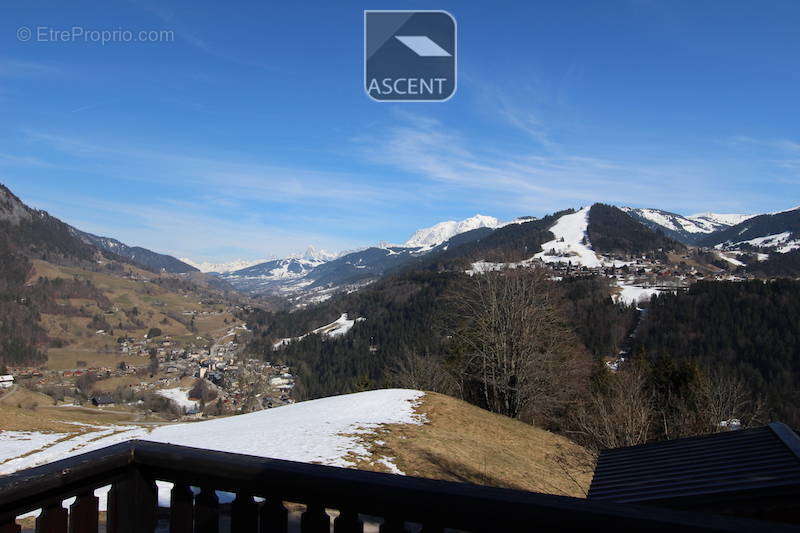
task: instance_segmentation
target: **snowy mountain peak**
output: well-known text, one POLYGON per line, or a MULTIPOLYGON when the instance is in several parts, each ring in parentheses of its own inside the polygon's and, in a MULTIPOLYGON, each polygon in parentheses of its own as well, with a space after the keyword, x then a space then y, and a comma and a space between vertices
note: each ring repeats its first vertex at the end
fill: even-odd
POLYGON ((181 261, 192 266, 205 273, 212 272, 219 273, 221 274, 231 272, 269 261, 269 259, 247 260, 240 259, 222 263, 204 262, 195 262, 187 258, 180 258, 181 261))
POLYGON ((300 256, 305 260, 317 262, 326 262, 334 259, 338 257, 338 254, 329 252, 325 250, 316 248, 312 245, 309 245, 305 252, 300 256))
POLYGON ((496 228, 501 225, 500 221, 494 217, 477 214, 467 219, 460 221, 447 221, 439 223, 431 227, 418 230, 411 237, 403 246, 408 247, 431 247, 442 243, 459 234, 476 229, 484 227, 491 228, 496 228))

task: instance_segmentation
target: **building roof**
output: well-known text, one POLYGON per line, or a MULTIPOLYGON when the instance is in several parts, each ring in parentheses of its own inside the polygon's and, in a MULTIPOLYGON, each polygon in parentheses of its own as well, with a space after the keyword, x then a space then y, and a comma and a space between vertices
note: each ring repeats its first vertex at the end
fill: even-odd
POLYGON ((800 437, 783 423, 773 423, 763 427, 601 451, 588 499, 624 503, 650 504, 682 509, 721 509, 739 505, 755 505, 756 500, 775 500, 793 498, 800 494, 800 437))

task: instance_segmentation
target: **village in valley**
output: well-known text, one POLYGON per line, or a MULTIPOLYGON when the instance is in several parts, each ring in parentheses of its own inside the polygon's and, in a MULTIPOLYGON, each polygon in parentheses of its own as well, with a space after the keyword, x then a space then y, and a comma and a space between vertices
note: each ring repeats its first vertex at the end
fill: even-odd
MULTIPOLYGON (((0 376, 0 388, 5 390, 10 401, 14 386, 37 392, 52 399, 52 405, 117 410, 140 410, 141 418, 154 417, 172 420, 238 414, 294 403, 291 394, 294 384, 294 378, 288 367, 282 364, 245 356, 242 351, 250 333, 245 324, 233 324, 214 339, 198 335, 190 342, 178 340, 154 327, 140 337, 128 334, 114 338, 115 355, 118 363, 92 367, 85 361, 78 360, 73 368, 55 369, 44 367, 7 367, 4 375, 0 376)), ((93 334, 97 337, 111 336, 107 331, 98 330, 93 334)), ((18 406, 34 410, 40 406, 22 403, 18 406)), ((216 311, 202 311, 210 315, 216 311)))

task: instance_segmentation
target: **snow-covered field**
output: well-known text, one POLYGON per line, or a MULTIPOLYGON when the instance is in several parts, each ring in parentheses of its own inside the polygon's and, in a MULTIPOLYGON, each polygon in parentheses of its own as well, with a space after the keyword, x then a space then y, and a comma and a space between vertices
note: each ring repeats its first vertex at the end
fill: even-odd
MULTIPOLYGON (((413 409, 424 394, 420 391, 400 389, 385 389, 313 400, 247 414, 202 422, 167 425, 151 429, 133 426, 87 426, 87 432, 73 435, 30 432, 0 432, 0 475, 39 465, 132 439, 141 439, 265 457, 346 467, 354 465, 353 458, 370 458, 370 451, 362 438, 385 424, 421 424, 425 422, 413 409)), ((392 471, 398 471, 391 458, 381 457, 379 461, 392 471)))
MULTIPOLYGON (((413 410, 425 393, 419 391, 402 389, 384 389, 308 401, 253 413, 203 422, 178 424, 158 427, 152 430, 133 426, 84 426, 88 432, 74 435, 0 431, 0 475, 62 459, 133 439, 140 439, 257 456, 344 467, 355 466, 354 460, 363 458, 382 465, 390 472, 403 475, 392 458, 385 456, 372 457, 368 443, 362 439, 386 424, 422 425, 426 420, 413 410)), ((161 506, 168 506, 171 483, 158 481, 159 501, 161 506)), ((106 510, 109 486, 95 490, 101 510, 106 510)), ((228 502, 234 498, 230 493, 219 493, 220 501, 228 502)), ((72 498, 62 503, 66 508, 73 502, 72 498)), ((38 516, 38 510, 23 516, 38 516)))
POLYGON ((147 436, 147 440, 198 447, 209 449, 305 462, 314 462, 335 466, 354 466, 348 455, 369 458, 369 451, 359 438, 370 433, 384 424, 420 424, 424 422, 414 411, 414 405, 423 396, 423 392, 401 389, 386 389, 313 400, 248 414, 202 422, 159 427, 147 436))
POLYGON ((638 286, 621 282, 616 283, 621 290, 619 294, 615 295, 615 301, 624 303, 627 305, 633 305, 645 301, 649 301, 652 296, 661 292, 660 290, 655 288, 638 286))
POLYGON ((173 388, 171 389, 163 389, 156 391, 156 393, 171 400, 180 407, 185 409, 187 413, 195 411, 198 407, 198 402, 189 399, 188 395, 188 391, 177 388, 173 388))

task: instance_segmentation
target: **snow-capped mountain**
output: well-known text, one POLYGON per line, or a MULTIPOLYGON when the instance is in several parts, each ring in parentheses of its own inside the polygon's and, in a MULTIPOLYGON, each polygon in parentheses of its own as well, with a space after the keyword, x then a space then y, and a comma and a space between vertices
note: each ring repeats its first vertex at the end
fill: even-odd
POLYGON ((709 212, 687 216, 687 218, 699 225, 710 229, 709 233, 715 231, 738 224, 755 216, 750 214, 727 214, 711 213, 709 212))
POLYGON ((316 249, 313 245, 309 245, 304 253, 298 257, 308 261, 317 262, 326 262, 335 259, 340 256, 340 254, 329 252, 323 249, 316 249))
MULTIPOLYGON (((219 274, 221 278, 227 281, 238 290, 245 292, 264 294, 269 293, 292 293, 310 284, 313 281, 302 279, 313 270, 327 261, 319 259, 308 259, 304 257, 290 257, 288 258, 271 260, 242 269, 219 274)), ((313 257, 313 253, 308 255, 313 257)))
POLYGON ((729 250, 738 250, 749 251, 762 249, 784 253, 800 248, 800 206, 790 210, 755 216, 733 226, 709 235, 699 243, 705 246, 713 246, 729 250))
POLYGON ((271 259, 245 260, 241 259, 228 262, 217 263, 213 262, 196 262, 186 258, 181 258, 180 260, 192 266, 205 273, 217 273, 221 274, 243 269, 269 261, 271 259))
POLYGON ((445 221, 428 228, 424 228, 417 231, 404 243, 403 247, 432 247, 440 244, 459 234, 476 229, 484 227, 489 228, 498 228, 502 223, 494 217, 477 214, 467 219, 460 221, 445 221))
POLYGON ((622 210, 652 229, 660 230, 668 236, 685 244, 696 244, 709 234, 722 230, 747 220, 756 215, 705 213, 686 216, 658 209, 623 207, 622 210))

